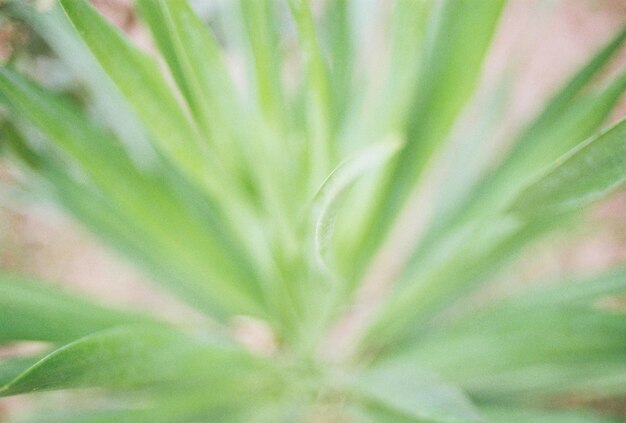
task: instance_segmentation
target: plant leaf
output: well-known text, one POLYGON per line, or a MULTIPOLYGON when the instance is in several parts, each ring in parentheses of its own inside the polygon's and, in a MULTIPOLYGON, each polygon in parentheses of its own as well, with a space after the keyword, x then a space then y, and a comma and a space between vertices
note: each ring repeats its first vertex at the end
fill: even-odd
POLYGON ((101 65, 134 109, 158 145, 161 152, 170 159, 185 174, 200 186, 212 192, 220 190, 215 181, 215 170, 218 166, 215 159, 207 151, 207 146, 202 144, 200 137, 178 103, 154 60, 138 50, 133 46, 87 2, 83 0, 60 0, 60 3, 73 25, 101 65))
POLYGON ((185 97, 197 122, 210 143, 220 154, 220 158, 232 166, 235 159, 233 148, 238 139, 233 139, 232 130, 241 124, 234 118, 241 113, 236 100, 238 95, 223 62, 218 44, 210 32, 185 0, 142 0, 137 2, 142 15, 150 27, 152 33, 181 91, 185 97))
POLYGON ((372 403, 385 408, 391 412, 419 421, 428 421, 445 423, 458 422, 479 422, 483 421, 474 407, 461 391, 454 387, 443 382, 431 372, 417 367, 414 362, 393 361, 375 365, 359 374, 351 385, 352 392, 361 397, 363 401, 372 403))
POLYGON ((488 227, 476 230, 469 235, 461 233, 430 262, 425 260, 398 281, 398 286, 388 300, 374 324, 370 328, 365 343, 384 347, 387 342, 391 349, 399 349, 416 341, 429 329, 431 320, 448 307, 485 284, 494 273, 509 264, 526 247, 540 236, 552 231, 555 226, 572 220, 572 216, 559 216, 561 217, 521 223, 513 219, 494 222, 488 227))
POLYGON ((380 166, 389 160, 400 149, 400 144, 394 137, 390 137, 388 140, 366 147, 336 167, 326 179, 315 195, 311 205, 311 214, 315 222, 315 242, 317 255, 325 266, 330 266, 326 258, 330 247, 337 210, 338 202, 342 195, 360 176, 374 168, 380 166))
MULTIPOLYGON (((510 244, 514 252, 531 241, 534 237, 553 229, 568 220, 557 217, 578 212, 585 206, 602 198, 623 184, 626 179, 626 123, 622 122, 604 134, 592 138, 561 159, 520 193, 508 210, 503 215, 510 214, 524 222, 512 239, 520 241, 510 244)), ((384 322, 391 322, 395 325, 400 325, 412 316, 429 314, 428 309, 433 306, 428 302, 438 295, 444 301, 451 301, 474 287, 468 283, 472 278, 466 276, 483 267, 493 269, 498 266, 498 258, 503 251, 510 251, 509 247, 493 244, 493 251, 478 259, 474 254, 482 248, 489 248, 489 242, 480 239, 483 233, 489 233, 491 229, 498 226, 493 219, 506 222, 506 218, 492 217, 492 221, 466 226, 465 232, 457 228, 457 232, 440 239, 438 245, 429 244, 429 240, 415 251, 403 272, 395 297, 395 310, 380 320, 384 322), (464 269, 456 268, 454 263, 467 261, 471 263, 464 269), (444 241, 457 245, 457 249, 449 249, 444 241), (438 263, 444 256, 446 261, 438 263)), ((610 109, 602 109, 603 115, 610 109)), ((508 194, 499 200, 507 198, 508 194)), ((482 199, 487 197, 477 196, 482 199)))
MULTIPOLYGON (((215 303, 231 303, 224 308, 255 309, 251 303, 261 300, 257 291, 255 300, 243 292, 256 284, 254 272, 246 263, 250 260, 234 236, 223 223, 224 219, 212 204, 205 205, 200 221, 180 200, 177 193, 172 192, 161 175, 154 176, 138 170, 110 136, 102 131, 86 119, 66 101, 42 89, 6 68, 1 68, 0 73, 0 90, 6 99, 7 104, 26 117, 63 150, 74 158, 96 186, 102 197, 97 203, 108 202, 107 209, 114 209, 121 220, 135 227, 127 236, 144 237, 140 243, 152 245, 151 249, 163 248, 163 255, 177 256, 182 273, 196 272, 195 276, 185 278, 175 292, 187 291, 186 299, 194 298, 194 305, 203 299, 210 305, 204 309, 210 312, 215 303), (221 298, 217 299, 214 290, 220 284, 221 298), (234 278, 243 284, 237 289, 232 282, 234 278), (207 280, 211 280, 212 288, 208 286, 207 280), (179 247, 174 249, 175 238, 179 247), (159 203, 158 209, 152 206, 159 203)), ((191 195, 202 196, 195 190, 191 195)), ((87 207, 73 202, 74 206, 87 207)), ((65 173, 64 169, 55 173, 65 173)), ((61 182, 57 176, 54 181, 61 182)), ((85 189, 76 190, 84 193, 85 189)), ((51 162, 43 156, 44 161, 51 162)))
POLYGON ((447 135, 462 108, 473 92, 483 60, 505 1, 499 0, 468 1, 439 1, 426 35, 427 45, 421 62, 423 69, 416 87, 413 105, 410 109, 406 131, 407 143, 395 161, 380 193, 371 209, 371 218, 363 225, 361 237, 357 241, 359 256, 355 259, 356 278, 360 277, 367 263, 387 234, 429 160, 447 135), (466 39, 474 40, 467 44, 466 39))
POLYGON ((555 96, 548 102, 543 111, 536 121, 526 131, 527 134, 538 130, 539 127, 553 124, 555 119, 564 114, 576 100, 580 94, 619 50, 626 39, 626 27, 624 27, 610 42, 595 55, 591 59, 585 66, 581 68, 555 96))
POLYGON ((368 404, 366 405, 361 405, 358 407, 353 407, 352 414, 355 416, 354 420, 360 423, 376 423, 380 422, 391 423, 421 423, 425 420, 412 418, 402 414, 392 412, 385 408, 374 404, 368 404))
POLYGON ((510 207, 509 212, 524 217, 541 215, 560 214, 575 209, 579 209, 602 198, 622 185, 626 182, 626 119, 606 132, 590 139, 578 148, 558 161, 546 174, 540 177, 521 192, 510 207))
POLYGON ((0 387, 5 385, 14 379, 42 358, 38 356, 29 357, 14 357, 6 359, 7 358, 0 359, 0 387))
POLYGON ((11 423, 172 423, 189 423, 203 421, 221 423, 229 423, 235 421, 248 421, 260 411, 267 402, 267 394, 263 392, 250 392, 248 397, 237 397, 230 395, 224 396, 209 387, 199 387, 192 390, 183 390, 165 395, 160 393, 148 398, 140 395, 135 398, 128 390, 121 395, 109 394, 107 400, 112 404, 108 406, 99 406, 97 402, 94 406, 75 409, 45 407, 37 408, 25 414, 24 419, 17 419, 11 423))
POLYGON ((268 119, 280 126, 286 125, 285 118, 286 110, 280 70, 281 58, 279 49, 280 45, 278 12, 275 8, 276 4, 270 0, 239 0, 239 5, 251 53, 254 66, 254 77, 258 104, 268 119))
POLYGON ((559 158, 580 145, 595 132, 610 114, 626 87, 626 72, 601 92, 586 95, 573 104, 556 120, 536 131, 530 131, 521 138, 503 164, 479 186, 474 193, 481 201, 474 200, 465 210, 465 219, 472 215, 485 216, 501 211, 525 185, 554 165, 559 158))
POLYGON ((347 0, 337 0, 326 5, 324 12, 324 29, 321 33, 322 48, 329 53, 329 82, 331 89, 333 112, 331 118, 334 132, 340 127, 349 111, 350 100, 354 95, 355 84, 354 77, 356 57, 355 51, 357 47, 353 38, 351 17, 350 13, 351 3, 347 0))
POLYGON ((439 373, 481 398, 533 398, 540 401, 547 394, 576 392, 591 397, 607 397, 623 394, 626 380, 626 315, 603 308, 597 302, 605 296, 626 292, 626 273, 621 269, 599 277, 574 283, 564 282, 554 287, 539 289, 513 298, 466 316, 452 324, 434 331, 409 353, 413 360, 435 368, 439 373))
POLYGON ((56 2, 48 11, 37 11, 33 6, 21 1, 9 1, 9 10, 27 22, 46 42, 54 52, 68 67, 73 76, 83 83, 87 89, 97 109, 97 113, 103 118, 119 139, 124 141, 124 145, 131 153, 134 159, 144 166, 155 160, 154 153, 144 129, 139 122, 132 109, 125 101, 123 97, 86 46, 76 34, 71 24, 62 10, 56 2))
POLYGON ((305 86, 307 99, 307 120, 310 134, 307 147, 309 152, 310 164, 311 183, 317 185, 328 172, 333 163, 335 151, 334 145, 331 141, 332 123, 331 115, 333 111, 328 65, 321 51, 317 30, 310 4, 310 0, 288 0, 298 31, 302 51, 305 57, 307 82, 305 86))
POLYGON ((478 218, 489 219, 495 214, 500 213, 529 181, 548 168, 560 157, 584 141, 594 133, 609 115, 626 87, 626 74, 623 74, 605 88, 589 94, 582 93, 588 84, 615 54, 626 39, 626 29, 623 29, 610 43, 591 58, 584 68, 577 72, 565 86, 556 93, 542 112, 520 134, 512 150, 497 168, 483 176, 482 180, 462 198, 457 207, 437 220, 437 224, 432 226, 410 261, 420 261, 418 255, 426 251, 433 250, 435 242, 468 222, 478 218))
POLYGON ((108 308, 86 300, 79 297, 25 278, 0 273, 0 336, 0 342, 20 340, 26 340, 60 342, 75 339, 100 330, 129 323, 156 322, 156 320, 140 314, 108 308))
POLYGON ((481 409, 486 418, 493 423, 526 423, 530 422, 537 423, 619 423, 618 419, 605 415, 594 413, 590 411, 560 411, 554 410, 546 411, 540 410, 507 408, 494 406, 495 407, 482 407, 481 409))
MULTIPOLYGON (((576 164, 562 168, 561 179, 565 173, 569 175, 557 189, 555 182, 557 169, 570 153, 555 164, 546 173, 555 172, 543 186, 539 181, 543 176, 536 177, 533 185, 531 177, 547 166, 547 160, 567 145, 597 127, 605 118, 626 86, 626 80, 623 76, 599 94, 587 97, 566 112, 567 123, 548 130, 551 138, 548 146, 525 141, 536 154, 541 149, 541 154, 524 156, 520 155, 518 160, 510 157, 494 175, 472 193, 469 202, 461 202, 462 207, 443 219, 444 226, 435 227, 415 250, 408 261, 401 277, 402 282, 412 294, 403 293, 397 295, 407 305, 412 304, 410 298, 425 300, 434 292, 451 285, 449 277, 430 279, 435 285, 424 283, 424 269, 431 269, 431 263, 446 255, 452 257, 448 261, 462 260, 469 254, 461 248, 454 252, 445 249, 448 243, 455 242, 460 246, 477 244, 476 233, 489 232, 489 226, 494 226, 494 220, 502 221, 508 218, 507 214, 512 213, 527 223, 522 229, 522 234, 536 236, 560 225, 554 214, 576 213, 586 204, 598 200, 619 186, 625 176, 620 174, 620 157, 624 142, 619 140, 621 123, 595 144, 590 139, 586 143, 597 145, 580 152, 577 159, 572 159, 576 164), (513 198, 525 184, 534 186, 534 195, 524 191, 517 200, 513 198), (541 194, 536 189, 546 189, 548 184, 552 184, 554 191, 541 194), (588 196, 576 203, 570 195, 588 196), (597 162, 591 164, 591 157, 583 158, 587 153, 595 155, 597 162), (537 224, 548 227, 540 231, 532 230, 537 224), (509 210, 503 210, 511 200, 515 202, 509 210), (590 160, 585 172, 584 160, 590 160), (572 166, 580 166, 578 175, 572 166), (560 198, 555 191, 559 189, 563 191, 560 198), (527 163, 530 167, 521 168, 521 163, 527 163), (461 234, 466 238, 453 240, 461 234), (580 190, 577 194, 568 189, 580 190), (527 161, 528 156, 536 158, 527 161), (526 211, 520 209, 528 207, 526 211)), ((444 265, 441 271, 449 275, 453 266, 444 265)), ((527 236, 524 243, 530 242, 533 237, 527 236)), ((458 289, 466 289, 461 284, 458 289)))
POLYGON ((223 343, 195 340, 171 329, 148 326, 125 326, 106 330, 85 337, 57 349, 19 375, 0 390, 0 396, 8 396, 37 391, 93 387, 116 388, 146 388, 155 389, 167 387, 195 386, 199 383, 203 384, 220 383, 221 391, 213 394, 219 398, 238 386, 244 386, 259 375, 252 374, 259 365, 243 351, 223 343))

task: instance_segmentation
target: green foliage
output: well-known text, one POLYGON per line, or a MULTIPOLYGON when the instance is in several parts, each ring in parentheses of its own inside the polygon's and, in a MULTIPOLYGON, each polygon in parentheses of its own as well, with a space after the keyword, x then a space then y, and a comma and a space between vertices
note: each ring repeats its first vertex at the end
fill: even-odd
POLYGON ((428 167, 449 148, 451 131, 474 94, 505 0, 398 0, 375 6, 361 1, 331 0, 319 9, 308 0, 243 0, 227 2, 208 26, 186 0, 135 0, 136 11, 151 33, 155 51, 142 51, 85 0, 60 0, 43 12, 24 0, 0 5, 0 13, 29 25, 75 77, 79 94, 70 97, 30 78, 19 62, 0 67, 1 140, 9 157, 31 175, 27 189, 43 191, 89 229, 142 268, 158 284, 205 315, 213 324, 171 322, 134 312, 110 308, 17 275, 0 274, 0 345, 29 340, 41 343, 43 352, 0 359, 0 397, 63 389, 77 406, 70 410, 41 408, 24 417, 27 422, 372 422, 610 422, 613 416, 588 410, 557 410, 558 401, 575 395, 583 404, 626 395, 626 314, 602 306, 603 301, 626 294, 626 270, 620 269, 581 281, 568 280, 522 292, 480 307, 451 314, 458 300, 468 299, 539 237, 580 219, 585 208, 623 187, 626 180, 626 121, 605 129, 603 124, 626 89, 626 72, 598 84, 598 78, 626 41, 624 29, 563 86, 516 136, 509 151, 491 167, 466 184, 464 173, 484 158, 464 156, 469 165, 453 169, 451 179, 465 190, 443 205, 394 272, 377 272, 374 259, 395 253, 392 234, 412 195, 427 183, 428 167), (364 64, 373 47, 365 14, 390 16, 380 44, 382 77, 364 64), (273 346, 249 345, 233 329, 242 315, 270 328, 273 346), (359 326, 359 294, 373 283, 388 286, 359 326), (246 72, 243 78, 232 71, 233 56, 246 72))

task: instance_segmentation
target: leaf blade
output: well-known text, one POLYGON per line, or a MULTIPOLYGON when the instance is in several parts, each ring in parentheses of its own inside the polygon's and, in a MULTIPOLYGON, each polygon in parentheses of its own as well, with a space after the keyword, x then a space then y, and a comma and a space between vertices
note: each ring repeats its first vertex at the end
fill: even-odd
POLYGON ((535 182, 526 187, 512 203, 509 209, 510 213, 524 217, 540 215, 559 214, 574 209, 578 209, 599 200, 622 185, 626 182, 626 119, 604 133, 592 138, 557 162, 553 168, 535 182))
MULTIPOLYGON (((85 388, 89 387, 147 389, 193 387, 200 383, 216 382, 224 377, 223 386, 239 386, 229 378, 236 378, 259 369, 268 369, 267 365, 252 358, 245 352, 231 345, 216 341, 202 341, 194 339, 176 330, 160 327, 139 325, 112 328, 92 334, 65 345, 49 354, 0 389, 0 396, 10 396, 36 391, 85 388)), ((240 387, 245 379, 239 379, 240 387)))
POLYGON ((422 70, 417 84, 408 122, 405 128, 407 142, 384 180, 382 189, 375 198, 369 216, 355 244, 361 246, 355 261, 355 279, 360 278, 371 257, 384 240, 430 159, 449 132, 453 123, 475 88, 481 66, 505 1, 446 1, 438 3, 426 36, 427 43, 426 52, 420 63, 423 68, 428 67, 428 71, 422 70), (473 43, 466 43, 466 39, 472 39, 473 43))
POLYGON ((158 321, 143 314, 109 308, 68 293, 49 287, 26 278, 0 273, 0 328, 0 342, 23 340, 58 342, 74 339, 103 329, 124 324, 158 321))
POLYGON ((370 401, 391 411, 408 418, 412 421, 430 421, 442 423, 463 422, 467 423, 483 421, 476 409, 460 390, 443 382, 431 372, 426 370, 417 368, 414 363, 396 360, 391 362, 380 363, 358 375, 352 386, 353 392, 361 396, 366 402, 370 401))
POLYGON ((626 379, 625 352, 625 315, 602 307, 599 300, 626 292, 626 274, 622 268, 595 278, 582 279, 576 282, 565 280, 555 286, 537 289, 515 296, 456 320, 425 337, 422 343, 407 354, 414 360, 432 366, 441 374, 462 386, 474 395, 486 400, 527 400, 539 402, 547 395, 577 393, 592 398, 604 398, 623 394, 626 379))
POLYGON ((212 179, 214 170, 207 166, 207 161, 217 164, 207 152, 196 131, 178 103, 154 60, 138 50, 96 11, 88 2, 81 0, 60 0, 60 4, 71 22, 96 58, 134 109, 155 140, 160 150, 185 174, 202 187, 207 188, 212 192, 218 189, 212 179))
MULTIPOLYGON (((214 305, 222 303, 221 309, 237 309, 255 313, 262 313, 254 303, 262 300, 254 292, 257 288, 257 278, 249 264, 249 259, 231 232, 222 224, 223 216, 212 203, 207 203, 200 221, 170 188, 162 175, 154 175, 140 171, 110 136, 84 117, 71 103, 47 91, 7 68, 0 68, 0 91, 11 110, 24 117, 79 164, 95 187, 80 187, 67 171, 44 155, 39 160, 45 162, 52 182, 64 185, 61 189, 74 207, 84 211, 90 206, 93 198, 81 205, 80 196, 99 197, 95 203, 114 213, 120 221, 112 224, 117 227, 125 225, 131 229, 123 238, 135 237, 134 245, 152 245, 152 249, 173 257, 165 261, 171 263, 175 258, 181 262, 174 266, 188 277, 176 279, 180 286, 167 285, 178 293, 185 292, 184 298, 196 305, 204 301, 207 305, 202 309, 210 314, 214 305), (218 299, 213 291, 218 284, 222 298, 218 299), (74 185, 73 193, 68 190, 69 185, 74 185), (237 284, 230 283, 234 278, 239 280, 237 284), (157 209, 152 204, 160 204, 157 209)), ((196 201, 203 195, 194 190, 190 201, 196 201)), ((111 220, 101 212, 96 212, 98 219, 111 220)), ((94 216, 92 207, 89 215, 94 216)))

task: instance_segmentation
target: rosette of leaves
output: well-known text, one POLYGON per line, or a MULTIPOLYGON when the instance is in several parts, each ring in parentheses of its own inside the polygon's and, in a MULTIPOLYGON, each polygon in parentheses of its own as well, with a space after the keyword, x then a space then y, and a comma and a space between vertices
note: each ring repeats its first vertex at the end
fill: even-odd
POLYGON ((589 279, 542 285, 473 308, 459 307, 527 246, 548 232, 580 222, 585 208, 622 187, 626 178, 626 122, 604 126, 626 86, 626 72, 608 77, 602 71, 622 47, 626 31, 620 32, 558 90, 531 121, 514 136, 504 156, 486 161, 481 134, 450 135, 476 88, 482 65, 504 5, 504 0, 396 0, 373 23, 364 17, 377 15, 372 2, 332 0, 314 9, 308 0, 232 0, 207 25, 185 0, 136 0, 135 9, 152 34, 154 51, 141 51, 85 0, 63 0, 42 11, 23 1, 6 1, 1 12, 32 27, 74 75, 82 93, 80 102, 29 78, 19 66, 10 63, 0 69, 0 100, 5 110, 1 139, 5 153, 32 175, 29 188, 57 202, 95 234, 143 268, 153 281, 207 317, 207 324, 173 322, 133 311, 114 309, 11 273, 0 276, 0 343, 38 341, 47 346, 42 353, 0 359, 0 395, 51 395, 39 391, 68 390, 66 407, 35 409, 25 421, 60 422, 609 422, 612 417, 584 405, 626 395, 626 313, 597 305, 626 292, 626 271, 618 269, 589 279), (428 220, 426 201, 410 208, 408 200, 428 179, 441 157, 459 151, 458 138, 467 153, 435 184, 443 199, 428 220), (232 325, 241 315, 271 327, 274 347, 264 353, 233 336, 232 325), (426 219, 425 230, 392 266, 377 258, 393 255, 396 228, 402 228, 401 212, 413 220, 426 219), (358 305, 367 286, 381 287, 375 302, 362 313, 358 305), (563 398, 579 398, 581 406, 563 410, 563 398), (380 47, 369 34, 382 26, 380 47))

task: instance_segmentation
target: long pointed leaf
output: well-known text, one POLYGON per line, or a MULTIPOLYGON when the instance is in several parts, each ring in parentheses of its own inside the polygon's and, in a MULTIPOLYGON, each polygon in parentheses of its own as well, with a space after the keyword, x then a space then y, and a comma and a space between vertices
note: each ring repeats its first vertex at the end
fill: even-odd
POLYGON ((61 0, 60 3, 74 26, 105 70, 132 106, 158 144, 159 149, 168 157, 192 180, 213 192, 220 189, 214 180, 218 166, 216 160, 207 151, 198 134, 174 96, 155 61, 134 47, 85 0, 61 0))
POLYGON ((546 394, 576 392, 582 395, 603 397, 623 394, 626 380, 625 315, 602 308, 598 301, 605 297, 626 292, 626 277, 622 269, 597 278, 593 278, 575 283, 566 282, 554 287, 539 289, 524 295, 517 296, 460 320, 447 328, 443 327, 435 331, 409 354, 415 362, 430 364, 439 372, 484 399, 520 398, 540 400, 546 394))
POLYGON ((132 109, 124 100, 123 96, 98 64, 97 60, 78 36, 58 4, 45 11, 37 11, 33 6, 21 1, 11 1, 9 5, 9 10, 28 23, 46 42, 54 52, 63 62, 74 76, 85 85, 96 107, 99 114, 132 154, 133 158, 143 165, 147 164, 154 159, 154 154, 144 129, 139 122, 132 109))
POLYGON ((216 211, 212 209, 202 218, 210 220, 199 223, 186 209, 161 179, 152 177, 137 170, 129 159, 110 137, 88 121, 67 102, 47 92, 7 69, 0 69, 0 90, 7 99, 10 105, 29 119, 46 135, 64 150, 76 159, 110 203, 107 208, 113 208, 126 220, 137 227, 135 234, 142 231, 150 240, 146 245, 153 243, 154 247, 169 245, 171 255, 178 254, 179 265, 198 271, 195 277, 186 279, 184 286, 200 298, 208 297, 210 304, 222 302, 232 303, 227 307, 248 308, 250 299, 243 291, 256 286, 254 271, 245 265, 248 261, 241 248, 223 226, 216 211), (207 277, 215 287, 219 283, 222 298, 218 300, 207 284, 207 277), (239 289, 227 282, 235 278, 242 284, 239 289), (152 204, 159 204, 160 208, 154 208, 152 204), (171 248, 178 243, 178 249, 171 248))
POLYGON ((530 422, 537 423, 618 423, 618 419, 605 415, 588 411, 548 411, 530 410, 500 407, 487 407, 482 408, 484 415, 493 423, 526 423, 530 422))
POLYGON ((160 388, 180 386, 195 386, 199 381, 206 384, 221 382, 224 390, 214 394, 219 397, 225 392, 227 387, 245 386, 246 382, 255 380, 255 374, 251 373, 258 364, 243 351, 233 346, 223 345, 214 341, 197 341, 173 330, 148 326, 128 326, 102 331, 80 339, 55 350, 0 389, 0 396, 8 396, 37 391, 93 387, 116 388, 160 388))
POLYGON ((602 198, 622 185, 626 182, 626 119, 605 133, 590 139, 576 150, 562 159, 544 176, 539 177, 537 181, 524 189, 510 207, 510 212, 522 216, 547 215, 566 212, 573 209, 578 209, 602 198))
POLYGON ((208 27, 203 24, 185 0, 146 1, 137 2, 142 14, 146 20, 156 41, 168 64, 176 81, 187 101, 196 120, 208 138, 207 141, 221 154, 221 158, 228 161, 232 167, 235 158, 233 149, 234 143, 232 130, 239 124, 234 120, 241 112, 236 101, 238 95, 223 62, 219 48, 208 27), (219 125, 212 124, 219 121, 219 125))
POLYGON ((333 234, 333 228, 336 216, 337 203, 341 196, 360 176, 376 167, 380 166, 392 157, 398 151, 400 144, 393 137, 388 140, 365 148, 336 167, 326 179, 314 197, 311 207, 311 213, 315 220, 315 241, 317 254, 324 264, 328 266, 327 257, 333 234))
POLYGON ((357 241, 360 253, 355 262, 356 278, 360 276, 372 255, 386 236, 429 160, 450 130, 461 109, 473 92, 482 63, 504 3, 502 0, 482 0, 478 1, 444 1, 439 3, 427 34, 427 50, 422 60, 422 70, 406 129, 407 143, 395 162, 382 190, 375 199, 370 218, 362 228, 362 238, 357 241))
POLYGON ((358 376, 352 387, 352 392, 362 397, 362 401, 374 403, 390 411, 409 418, 413 421, 428 421, 444 423, 461 422, 469 423, 483 421, 474 407, 461 391, 454 387, 443 382, 430 372, 418 369, 413 363, 407 363, 399 361, 377 365, 358 376))
POLYGON ((275 2, 266 0, 239 0, 242 17, 246 23, 245 27, 254 63, 254 73, 257 101, 269 120, 280 126, 285 126, 285 99, 282 85, 280 65, 281 61, 279 48, 280 46, 278 13, 275 7, 275 2))
POLYGON ((0 333, 0 342, 20 340, 47 341, 56 342, 70 340, 107 328, 124 324, 146 322, 153 321, 149 317, 138 314, 106 307, 76 296, 22 277, 0 274, 0 333))
POLYGON ((425 251, 434 249, 432 243, 469 221, 481 216, 490 216, 501 211, 530 180, 550 166, 560 157, 592 135, 606 119, 626 88, 626 77, 624 73, 607 87, 595 93, 583 94, 583 90, 620 48, 626 39, 626 29, 624 29, 605 47, 591 58, 585 67, 574 75, 568 83, 556 93, 539 116, 529 124, 520 135, 511 152, 495 170, 487 174, 459 203, 457 207, 438 220, 437 224, 432 227, 411 260, 415 263, 423 258, 417 257, 425 251))
POLYGON ((331 141, 331 135, 332 127, 331 123, 332 105, 331 88, 328 73, 328 66, 320 48, 320 42, 311 6, 310 0, 289 0, 289 5, 295 20, 306 62, 306 70, 309 83, 305 85, 307 89, 307 109, 310 138, 308 145, 309 155, 311 159, 309 164, 312 184, 317 185, 328 172, 333 163, 334 153, 334 146, 331 141))

